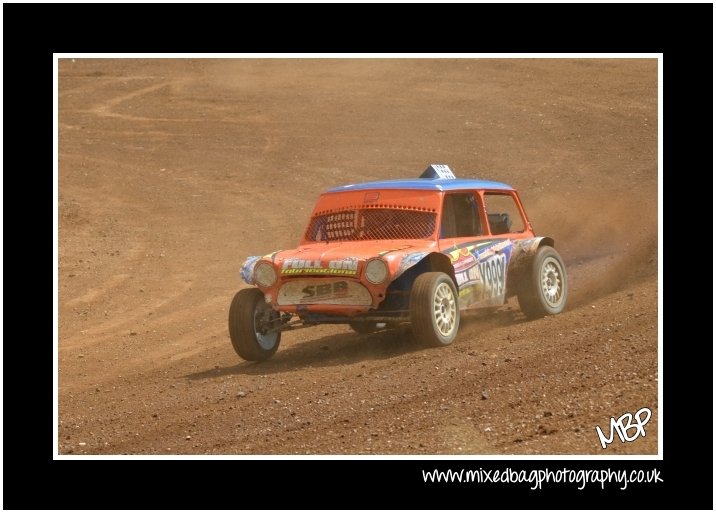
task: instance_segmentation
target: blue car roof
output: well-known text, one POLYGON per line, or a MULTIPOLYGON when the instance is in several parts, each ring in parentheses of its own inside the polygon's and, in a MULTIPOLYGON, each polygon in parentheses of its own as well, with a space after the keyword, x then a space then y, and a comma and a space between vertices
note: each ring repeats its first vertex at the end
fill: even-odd
POLYGON ((347 185, 333 188, 326 192, 337 192, 357 190, 388 189, 423 190, 428 190, 447 191, 469 189, 488 189, 513 190, 513 187, 503 183, 485 180, 475 179, 397 179, 391 180, 378 181, 347 185))

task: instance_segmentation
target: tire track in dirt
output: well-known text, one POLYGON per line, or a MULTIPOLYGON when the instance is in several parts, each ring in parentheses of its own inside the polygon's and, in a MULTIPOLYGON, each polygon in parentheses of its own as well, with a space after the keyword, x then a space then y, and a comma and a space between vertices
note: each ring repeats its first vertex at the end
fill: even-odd
POLYGON ((58 94, 58 98, 64 98, 73 96, 81 93, 84 95, 90 95, 99 89, 115 83, 125 83, 135 81, 155 81, 163 77, 148 75, 124 76, 114 76, 105 74, 97 75, 79 75, 65 74, 63 77, 77 79, 91 79, 86 84, 68 89, 61 86, 58 94))
POLYGON ((103 295, 108 294, 113 289, 125 283, 131 275, 129 274, 118 274, 112 276, 104 282, 104 283, 101 287, 91 288, 81 296, 68 300, 65 304, 66 307, 73 307, 83 303, 88 303, 95 300, 103 295))
POLYGON ((181 86, 191 81, 188 79, 174 79, 176 80, 165 81, 155 84, 137 89, 131 92, 118 95, 104 101, 92 108, 78 111, 93 114, 100 117, 108 118, 112 118, 143 123, 151 122, 168 122, 191 123, 205 122, 207 119, 197 118, 174 118, 152 117, 140 116, 117 112, 114 110, 123 103, 152 93, 157 91, 166 90, 172 87, 181 86))
POLYGON ((72 350, 98 344, 117 336, 121 332, 129 333, 131 328, 140 329, 136 327, 141 325, 143 330, 152 329, 156 331, 166 327, 179 326, 181 321, 188 323, 194 323, 197 319, 205 317, 207 312, 212 313, 226 302, 224 297, 209 298, 200 303, 195 303, 187 307, 178 307, 179 304, 187 302, 193 283, 184 276, 179 280, 164 282, 165 286, 171 286, 169 291, 163 290, 163 299, 147 299, 148 303, 144 306, 128 310, 122 314, 122 318, 110 320, 96 324, 86 329, 81 330, 79 334, 66 336, 60 346, 60 350, 72 350))

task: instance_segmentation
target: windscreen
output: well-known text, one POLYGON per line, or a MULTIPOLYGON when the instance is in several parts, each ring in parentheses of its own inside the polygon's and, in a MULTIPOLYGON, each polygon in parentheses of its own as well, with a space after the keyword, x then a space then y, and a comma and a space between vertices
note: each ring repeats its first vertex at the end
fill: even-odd
POLYGON ((310 241, 348 241, 371 240, 404 239, 430 239, 434 236, 436 225, 436 212, 413 209, 389 208, 380 208, 372 207, 368 208, 349 209, 318 214, 313 217, 306 232, 306 239, 310 241))

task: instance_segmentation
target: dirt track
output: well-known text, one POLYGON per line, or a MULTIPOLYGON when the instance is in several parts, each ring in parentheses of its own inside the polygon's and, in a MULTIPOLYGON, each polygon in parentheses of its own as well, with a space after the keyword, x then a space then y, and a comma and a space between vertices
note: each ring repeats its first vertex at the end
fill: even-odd
POLYGON ((653 60, 84 60, 59 61, 59 454, 653 454, 657 453, 657 61, 653 60), (514 302, 497 316, 465 320, 456 343, 445 349, 424 349, 399 334, 356 335, 347 328, 326 326, 285 334, 276 357, 263 364, 242 362, 230 346, 226 318, 231 296, 243 285, 237 272, 245 257, 295 245, 318 193, 331 186, 372 179, 414 177, 432 162, 449 163, 459 176, 502 180, 518 188, 537 233, 554 236, 570 275, 570 305, 561 316, 527 322, 514 302), (646 406, 653 412, 644 437, 626 445, 617 441, 602 451, 594 427, 608 428, 609 419, 646 406))

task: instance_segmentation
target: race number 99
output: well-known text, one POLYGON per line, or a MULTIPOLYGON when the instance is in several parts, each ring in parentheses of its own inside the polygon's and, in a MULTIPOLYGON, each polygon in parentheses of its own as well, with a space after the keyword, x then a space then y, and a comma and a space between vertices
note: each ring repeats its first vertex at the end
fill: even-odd
POLYGON ((479 265, 480 273, 483 284, 481 299, 488 299, 500 296, 504 293, 505 287, 505 280, 506 258, 504 254, 497 254, 480 263, 479 265))

